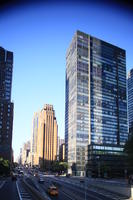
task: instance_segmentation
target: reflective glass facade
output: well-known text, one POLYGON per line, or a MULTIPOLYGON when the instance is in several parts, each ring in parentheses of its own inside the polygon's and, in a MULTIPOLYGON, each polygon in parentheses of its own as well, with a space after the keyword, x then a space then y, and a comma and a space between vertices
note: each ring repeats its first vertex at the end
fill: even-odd
POLYGON ((0 156, 1 156, 5 159, 7 159, 11 161, 12 151, 12 137, 13 119, 13 103, 11 103, 11 95, 12 79, 13 61, 13 53, 9 51, 7 51, 1 47, 0 48, 0 156))
POLYGON ((85 154, 88 145, 95 145, 95 144, 115 146, 123 146, 128 137, 127 116, 126 82, 126 74, 125 51, 122 49, 81 32, 77 31, 67 52, 66 61, 66 102, 65 125, 66 158, 69 164, 69 169, 76 162, 76 172, 78 176, 84 174, 85 162, 86 161, 85 154))
POLYGON ((128 112, 129 126, 129 131, 132 135, 133 133, 133 69, 131 69, 128 74, 128 112))

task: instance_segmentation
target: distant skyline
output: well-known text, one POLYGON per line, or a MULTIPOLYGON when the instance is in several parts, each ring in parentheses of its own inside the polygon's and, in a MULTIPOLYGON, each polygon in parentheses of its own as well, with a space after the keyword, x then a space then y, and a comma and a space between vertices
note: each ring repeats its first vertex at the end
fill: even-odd
POLYGON ((13 138, 13 147, 15 158, 18 156, 20 149, 24 143, 31 138, 32 124, 32 120, 34 113, 43 108, 44 104, 53 104, 59 129, 58 134, 64 139, 65 100, 65 72, 66 62, 65 58, 67 49, 76 30, 80 30, 98 38, 120 47, 126 50, 127 62, 127 71, 133 67, 133 57, 132 59, 133 51, 133 28, 132 23, 133 19, 133 15, 122 8, 112 6, 108 4, 102 5, 104 4, 84 3, 76 2, 72 4, 68 3, 64 4, 31 4, 20 6, 12 7, 6 11, 0 13, 0 46, 14 53, 13 83, 12 84, 12 99, 14 102, 14 115, 13 138))

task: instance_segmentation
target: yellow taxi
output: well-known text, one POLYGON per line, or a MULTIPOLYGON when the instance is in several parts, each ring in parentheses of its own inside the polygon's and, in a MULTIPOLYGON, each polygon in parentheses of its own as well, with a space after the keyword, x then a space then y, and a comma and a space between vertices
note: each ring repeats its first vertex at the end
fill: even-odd
POLYGON ((57 196, 58 194, 58 190, 56 186, 53 185, 49 187, 48 190, 48 194, 53 196, 57 196))

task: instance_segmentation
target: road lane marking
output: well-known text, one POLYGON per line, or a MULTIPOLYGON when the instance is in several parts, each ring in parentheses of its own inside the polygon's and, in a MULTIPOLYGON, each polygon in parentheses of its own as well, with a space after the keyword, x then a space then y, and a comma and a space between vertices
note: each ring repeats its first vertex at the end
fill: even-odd
POLYGON ((65 192, 61 190, 60 192, 64 193, 69 199, 73 200, 73 198, 72 198, 65 192))
POLYGON ((0 189, 3 187, 6 182, 7 181, 2 181, 2 183, 0 185, 0 189))
MULTIPOLYGON (((111 198, 113 200, 119 200, 123 198, 115 194, 111 194, 111 193, 107 191, 101 192, 91 188, 86 187, 87 190, 95 193, 98 194, 102 195, 102 196, 111 198)), ((60 178, 60 180, 54 177, 55 180, 59 182, 70 183, 73 187, 73 185, 77 186, 81 188, 84 188, 84 185, 83 185, 78 182, 74 183, 75 182, 71 182, 67 180, 61 180, 60 178)), ((98 200, 102 200, 102 197, 98 197, 94 195, 89 193, 88 196, 96 198, 98 200)))
POLYGON ((16 180, 16 185, 18 193, 20 200, 22 200, 20 193, 20 192, 17 181, 16 180))
POLYGON ((18 186, 18 182, 16 180, 16 185, 18 193, 20 200, 32 200, 32 199, 28 192, 27 193, 23 187, 20 188, 20 186, 18 186))

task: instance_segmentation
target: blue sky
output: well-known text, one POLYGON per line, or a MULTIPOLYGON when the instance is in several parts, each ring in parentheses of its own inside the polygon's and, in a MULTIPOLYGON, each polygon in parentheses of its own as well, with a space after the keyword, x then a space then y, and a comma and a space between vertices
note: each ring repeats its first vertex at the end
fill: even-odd
POLYGON ((66 51, 76 30, 80 30, 125 49, 127 56, 127 71, 133 66, 133 15, 125 10, 117 6, 115 7, 107 5, 90 3, 56 4, 45 4, 42 3, 38 4, 26 5, 13 7, 5 11, 0 13, 0 46, 4 47, 4 48, 14 52, 14 65, 13 74, 12 97, 14 104, 14 116, 13 139, 13 147, 15 158, 19 153, 20 148, 24 142, 31 138, 32 124, 33 113, 42 108, 44 104, 53 104, 59 128, 59 134, 63 139, 64 135, 65 101, 65 59, 66 51))

